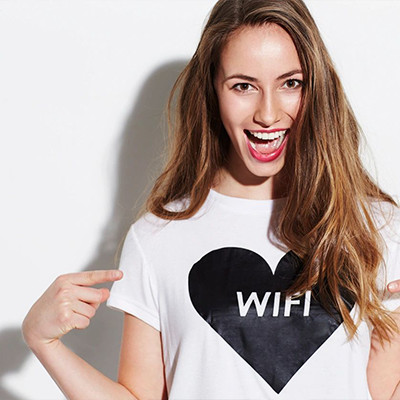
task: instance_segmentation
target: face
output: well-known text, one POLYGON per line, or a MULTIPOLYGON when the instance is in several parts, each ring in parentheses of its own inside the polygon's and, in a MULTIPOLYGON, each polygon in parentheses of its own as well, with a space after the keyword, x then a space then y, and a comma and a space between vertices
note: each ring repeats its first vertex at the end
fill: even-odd
POLYGON ((284 166, 286 146, 292 124, 296 117, 300 105, 303 81, 300 61, 294 44, 288 33, 275 23, 258 27, 247 27, 233 34, 222 52, 219 66, 214 81, 214 85, 218 99, 221 119, 230 138, 228 166, 244 184, 261 183, 272 177, 276 177, 284 166))

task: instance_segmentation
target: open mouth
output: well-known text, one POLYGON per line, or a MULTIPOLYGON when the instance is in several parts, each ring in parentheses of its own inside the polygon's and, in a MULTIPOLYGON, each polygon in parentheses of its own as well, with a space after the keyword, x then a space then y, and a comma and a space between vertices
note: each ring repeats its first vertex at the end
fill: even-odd
POLYGON ((279 149, 283 142, 285 137, 289 131, 289 129, 278 131, 272 133, 268 133, 255 131, 243 130, 249 139, 250 144, 254 150, 261 154, 267 155, 273 153, 279 149))

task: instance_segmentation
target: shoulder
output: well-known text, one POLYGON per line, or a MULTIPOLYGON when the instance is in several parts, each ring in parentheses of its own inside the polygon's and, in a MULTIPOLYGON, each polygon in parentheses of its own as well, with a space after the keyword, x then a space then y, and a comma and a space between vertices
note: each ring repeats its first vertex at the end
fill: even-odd
MULTIPOLYGON (((182 225, 183 220, 169 220, 161 218, 150 212, 147 212, 136 220, 130 227, 130 233, 141 243, 150 241, 154 242, 154 240, 162 238, 169 235, 182 225)), ((165 209, 175 212, 182 211, 188 207, 188 200, 186 197, 166 204, 165 209)))

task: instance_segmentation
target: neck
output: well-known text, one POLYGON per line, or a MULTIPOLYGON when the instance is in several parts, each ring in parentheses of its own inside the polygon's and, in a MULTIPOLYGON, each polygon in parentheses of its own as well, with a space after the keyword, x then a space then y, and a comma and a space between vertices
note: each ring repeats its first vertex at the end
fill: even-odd
POLYGON ((253 175, 251 175, 250 179, 246 179, 246 183, 240 179, 225 166, 223 166, 217 173, 212 188, 216 191, 227 196, 243 198, 264 200, 275 199, 285 197, 288 195, 287 190, 289 179, 289 175, 284 168, 276 175, 268 177, 260 177, 253 175))

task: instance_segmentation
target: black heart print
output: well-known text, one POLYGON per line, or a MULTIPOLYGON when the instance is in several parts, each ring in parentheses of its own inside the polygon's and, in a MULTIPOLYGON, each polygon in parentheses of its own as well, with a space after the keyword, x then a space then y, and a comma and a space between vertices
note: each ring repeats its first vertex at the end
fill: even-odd
MULTIPOLYGON (((318 301, 318 287, 298 298, 287 298, 284 294, 303 267, 301 260, 291 251, 285 254, 280 261, 274 275, 269 265, 259 254, 244 248, 227 247, 211 251, 194 264, 189 273, 188 282, 190 299, 198 314, 271 386, 276 393, 280 392, 299 369, 337 329, 343 321, 339 313, 332 309, 327 312, 318 301)), ((349 296, 342 295, 349 310, 355 305, 349 296)))

